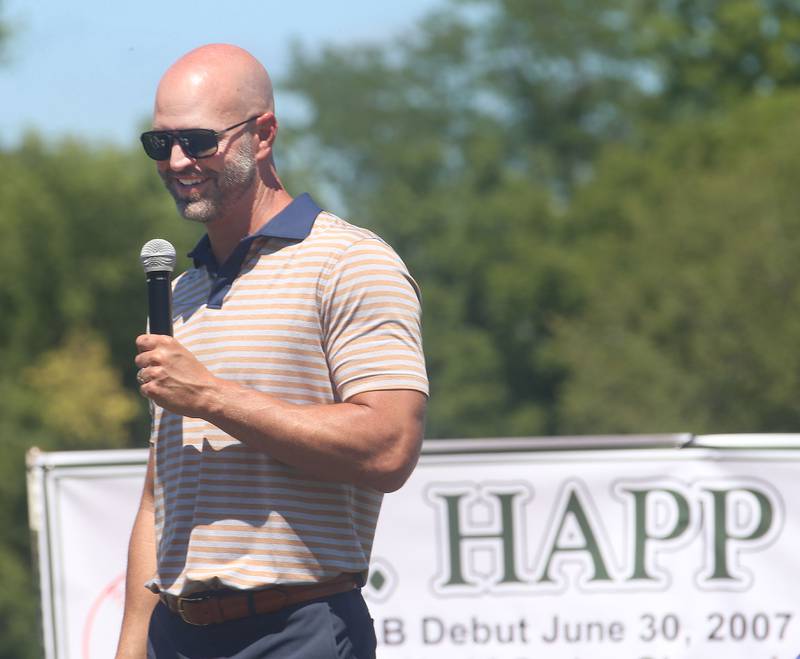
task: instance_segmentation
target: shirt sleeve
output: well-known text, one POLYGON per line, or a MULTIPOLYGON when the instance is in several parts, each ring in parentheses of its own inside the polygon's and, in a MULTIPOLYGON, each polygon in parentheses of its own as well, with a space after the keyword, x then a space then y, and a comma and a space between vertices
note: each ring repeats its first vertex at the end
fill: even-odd
POLYGON ((323 340, 334 390, 338 399, 344 401, 361 392, 375 390, 407 389, 416 390, 428 395, 428 384, 422 347, 420 291, 401 259, 386 243, 377 238, 365 238, 349 246, 333 264, 322 287, 322 322, 323 340))

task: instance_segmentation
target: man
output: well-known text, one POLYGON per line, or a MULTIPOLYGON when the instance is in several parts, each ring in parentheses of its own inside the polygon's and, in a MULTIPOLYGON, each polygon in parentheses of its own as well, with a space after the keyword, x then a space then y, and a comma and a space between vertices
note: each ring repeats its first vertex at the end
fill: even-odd
POLYGON ((174 337, 145 335, 136 338, 138 377, 142 392, 153 404, 151 447, 143 495, 130 540, 124 616, 117 658, 135 657, 342 658, 375 656, 375 634, 359 588, 365 577, 382 494, 399 488, 415 466, 422 440, 427 384, 420 342, 418 290, 397 255, 378 237, 319 209, 307 194, 293 199, 279 180, 272 154, 277 130, 270 76, 249 53, 233 46, 213 44, 189 52, 166 72, 157 89, 152 130, 142 135, 143 144, 184 218, 204 223, 207 233, 191 254, 195 267, 174 281, 174 337))

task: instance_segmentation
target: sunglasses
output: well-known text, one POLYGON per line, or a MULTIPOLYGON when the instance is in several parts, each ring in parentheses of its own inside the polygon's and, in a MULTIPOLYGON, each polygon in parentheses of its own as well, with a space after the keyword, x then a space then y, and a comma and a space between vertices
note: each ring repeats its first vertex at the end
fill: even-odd
POLYGON ((168 160, 171 155, 173 144, 177 142, 186 156, 195 159, 211 157, 217 153, 219 145, 219 139, 223 134, 258 118, 260 114, 218 131, 207 129, 155 130, 142 133, 140 139, 147 155, 152 159, 158 161, 168 160))

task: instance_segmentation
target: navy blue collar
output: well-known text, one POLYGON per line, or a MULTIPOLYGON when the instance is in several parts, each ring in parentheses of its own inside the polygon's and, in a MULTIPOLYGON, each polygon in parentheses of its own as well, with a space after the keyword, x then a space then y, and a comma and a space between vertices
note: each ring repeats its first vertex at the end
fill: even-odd
MULTIPOLYGON (((258 231, 243 238, 224 265, 226 265, 242 247, 246 246, 243 256, 249 251, 249 247, 256 238, 263 237, 269 237, 301 241, 308 236, 316 218, 321 210, 308 193, 303 193, 261 227, 258 231)), ((195 268, 206 267, 210 273, 215 273, 220 269, 212 250, 209 238, 207 233, 187 256, 193 259, 195 268)))
POLYGON ((287 206, 263 225, 258 231, 243 238, 225 262, 220 267, 213 253, 208 235, 204 235, 188 256, 193 259, 195 269, 205 267, 213 280, 207 306, 211 308, 221 308, 223 299, 241 269, 243 263, 254 241, 259 238, 276 238, 300 242, 308 236, 321 209, 307 192, 296 198, 287 206))

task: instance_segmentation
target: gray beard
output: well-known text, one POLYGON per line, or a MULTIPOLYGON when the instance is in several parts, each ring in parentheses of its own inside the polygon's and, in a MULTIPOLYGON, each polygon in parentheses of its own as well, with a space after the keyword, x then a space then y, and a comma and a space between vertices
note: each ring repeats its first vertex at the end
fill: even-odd
POLYGON ((185 219, 203 224, 207 224, 220 218, 251 185, 256 176, 257 170, 254 154, 255 150, 250 142, 244 142, 241 147, 230 159, 218 176, 209 182, 207 191, 194 197, 186 198, 178 196, 172 188, 168 188, 173 197, 178 211, 185 219))

